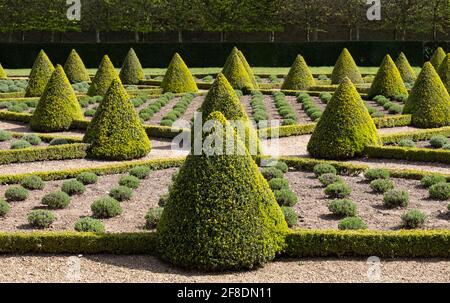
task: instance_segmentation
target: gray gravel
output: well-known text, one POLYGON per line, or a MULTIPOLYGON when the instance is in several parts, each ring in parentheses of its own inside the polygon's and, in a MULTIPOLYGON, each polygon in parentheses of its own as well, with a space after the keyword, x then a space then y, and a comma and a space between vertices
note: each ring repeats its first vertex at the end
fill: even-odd
POLYGON ((153 257, 145 256, 121 256, 101 255, 76 257, 66 256, 36 255, 38 256, 0 256, 0 262, 2 269, 0 273, 0 282, 111 282, 115 283, 134 282, 164 282, 195 283, 202 282, 209 283, 216 282, 220 283, 233 282, 237 283, 290 282, 298 283, 309 282, 360 282, 364 283, 377 282, 450 282, 450 260, 440 259, 390 260, 381 260, 379 280, 376 274, 369 279, 368 272, 371 266, 367 264, 367 259, 293 259, 279 261, 267 264, 264 268, 253 271, 221 274, 211 274, 177 269, 153 257))

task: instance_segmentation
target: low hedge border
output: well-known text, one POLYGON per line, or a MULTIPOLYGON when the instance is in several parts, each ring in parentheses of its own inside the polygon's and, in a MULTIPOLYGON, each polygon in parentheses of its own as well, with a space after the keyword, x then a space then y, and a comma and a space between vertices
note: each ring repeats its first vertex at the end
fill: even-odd
POLYGON ((291 125, 269 128, 265 128, 258 131, 260 138, 264 139, 280 137, 285 137, 305 135, 312 134, 316 126, 316 123, 308 123, 310 124, 296 125, 291 125))
POLYGON ((445 258, 450 256, 450 231, 439 230, 433 231, 423 231, 419 230, 411 231, 335 231, 297 230, 289 234, 286 239, 286 248, 283 256, 291 257, 360 257, 377 256, 381 258, 392 258, 396 257, 415 258, 424 258, 441 257, 445 258))
POLYGON ((427 148, 411 148, 395 146, 368 146, 364 149, 364 153, 368 158, 385 159, 391 159, 412 161, 425 162, 429 162, 446 164, 450 164, 450 150, 438 150, 427 148))
MULTIPOLYGON (((312 159, 310 158, 280 157, 278 160, 285 162, 288 166, 297 170, 310 171, 312 172, 315 165, 324 163, 334 165, 340 175, 358 175, 371 167, 368 165, 358 164, 354 164, 346 162, 333 161, 312 159)), ((391 177, 395 178, 399 178, 415 180, 420 180, 426 176, 434 175, 437 173, 435 172, 420 170, 408 170, 392 169, 386 168, 390 173, 391 177)), ((439 174, 446 177, 450 182, 450 174, 439 174)), ((256 160, 260 163, 261 159, 268 159, 271 157, 261 157, 256 160)))
POLYGON ((377 118, 373 118, 373 120, 375 124, 378 129, 387 128, 391 128, 409 126, 411 125, 412 117, 411 115, 395 115, 393 116, 388 116, 377 118))
MULTIPOLYGON (((333 91, 321 90, 311 90, 313 89, 305 91, 301 90, 279 90, 287 96, 296 96, 300 93, 307 93, 308 95, 317 97, 324 92, 327 92, 334 93, 334 89, 333 91)), ((265 95, 271 95, 274 91, 270 89, 265 89, 259 88, 261 89, 256 89, 251 91, 251 92, 255 91, 259 91, 265 95)), ((364 93, 360 93, 361 97, 364 98, 368 95, 364 93)))
POLYGON ((45 181, 63 180, 73 178, 84 172, 91 172, 100 175, 108 175, 126 173, 132 168, 139 166, 146 166, 153 170, 158 170, 181 166, 185 162, 185 157, 181 157, 179 158, 146 160, 136 161, 131 161, 114 164, 110 164, 102 166, 85 168, 72 169, 56 171, 39 172, 19 174, 4 175, 0 175, 0 184, 17 184, 27 177, 32 176, 39 176, 45 181))
POLYGON ((13 98, 0 98, 1 99, 0 102, 18 102, 18 103, 30 101, 39 101, 40 98, 38 97, 23 97, 17 98, 11 97, 13 98))
MULTIPOLYGON (((307 123, 309 124, 294 125, 284 126, 269 128, 260 129, 259 132, 261 138, 271 138, 276 137, 277 133, 279 134, 279 137, 286 137, 304 135, 313 134, 316 124, 317 123, 307 123)), ((385 128, 390 128, 407 126, 411 124, 411 115, 400 115, 398 116, 388 116, 380 118, 373 118, 374 122, 378 129, 385 128)), ((384 142, 384 137, 382 137, 382 141, 384 142)), ((439 132, 434 134, 440 134, 439 132)), ((400 135, 403 136, 403 133, 400 135)))
MULTIPOLYGON (((162 85, 162 80, 141 80, 140 83, 142 85, 160 86, 162 85)), ((198 89, 202 89, 207 90, 211 89, 212 83, 198 82, 196 82, 198 89)))
MULTIPOLYGON (((450 231, 348 231, 292 230, 286 237, 286 246, 280 257, 360 257, 377 256, 383 258, 403 257, 408 258, 427 258, 440 257, 445 258, 450 256, 450 231)), ((31 253, 40 254, 104 254, 125 255, 142 254, 158 256, 158 244, 156 232, 142 233, 95 234, 91 233, 59 232, 36 232, 32 233, 0 233, 0 254, 27 254, 31 253)))
POLYGON ((17 98, 23 98, 25 96, 25 92, 12 92, 8 93, 0 93, 0 100, 3 101, 5 101, 2 99, 17 98))
POLYGON ((410 139, 414 141, 423 141, 428 140, 435 136, 439 135, 450 136, 450 127, 449 126, 440 128, 432 129, 425 129, 419 130, 412 132, 403 132, 395 134, 384 135, 380 136, 380 138, 383 144, 395 144, 405 139, 410 139))
POLYGON ((62 160, 74 159, 78 159, 86 157, 86 152, 89 145, 80 143, 75 143, 73 144, 69 144, 54 146, 38 147, 22 149, 12 150, 0 150, 0 165, 15 163, 23 163, 37 161, 62 160))
POLYGON ((142 254, 156 254, 157 250, 157 242, 155 233, 137 233, 101 234, 87 233, 65 232, 37 232, 33 233, 0 233, 0 253, 5 254, 9 253, 14 254, 42 253, 63 254, 100 254, 100 253, 121 255, 142 254))
POLYGON ((6 111, 0 111, 0 120, 7 121, 19 122, 24 123, 29 123, 31 120, 32 116, 31 114, 21 113, 17 113, 6 111))
MULTIPOLYGON (((144 129, 146 130, 147 135, 151 138, 155 138, 172 139, 179 135, 183 132, 186 131, 191 131, 187 129, 185 129, 175 128, 163 126, 144 125, 144 129)), ((71 129, 76 130, 86 130, 90 122, 91 121, 85 120, 77 120, 72 123, 71 129)))
MULTIPOLYGON (((149 137, 170 139, 174 138, 183 132, 188 130, 161 126, 145 125, 144 126, 149 137)), ((7 121, 11 121, 23 123, 29 123, 31 119, 32 115, 30 114, 16 113, 5 111, 0 111, 0 120, 7 121)), ((71 129, 74 130, 86 130, 90 122, 91 121, 85 120, 77 120, 72 122, 71 129)), ((56 138, 60 138, 59 136, 56 138)))
MULTIPOLYGON (((77 137, 73 136, 63 136, 38 133, 40 134, 37 134, 42 141, 48 143, 52 141, 54 139, 61 139, 65 140, 69 143, 81 143, 82 141, 82 136, 77 137)), ((21 138, 25 135, 26 135, 30 133, 10 132, 12 136, 12 137, 17 139, 21 138)))
MULTIPOLYGON (((367 165, 361 165, 348 163, 344 162, 323 160, 308 158, 281 157, 277 160, 279 160, 286 163, 289 167, 299 171, 307 171, 311 172, 314 171, 314 167, 318 164, 324 164, 324 163, 333 165, 336 169, 339 174, 344 175, 358 175, 360 174, 369 168, 367 165)), ((269 158, 268 156, 263 158, 269 158)))

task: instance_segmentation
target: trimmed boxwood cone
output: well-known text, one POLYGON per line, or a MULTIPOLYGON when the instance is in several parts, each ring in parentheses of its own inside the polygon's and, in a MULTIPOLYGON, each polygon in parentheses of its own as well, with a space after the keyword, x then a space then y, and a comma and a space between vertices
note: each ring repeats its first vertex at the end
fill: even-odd
POLYGON ((430 60, 430 62, 436 70, 437 70, 442 62, 445 58, 447 54, 446 53, 443 49, 442 47, 438 47, 430 60))
MULTIPOLYGON (((239 270, 261 265, 273 259, 284 248, 284 237, 288 230, 283 214, 268 184, 261 175, 257 166, 248 152, 240 156, 235 153, 209 156, 204 151, 201 155, 189 155, 171 187, 168 200, 157 228, 161 257, 177 266, 212 271, 239 270)), ((214 111, 207 119, 215 121, 213 130, 217 138, 227 139, 227 135, 219 130, 230 127, 222 114, 214 111)), ((232 134, 239 150, 245 150, 234 132, 232 134)), ((203 139, 213 133, 205 133, 203 139)))
POLYGON ((227 58, 227 59, 224 65, 222 72, 223 73, 227 70, 232 62, 234 55, 237 55, 241 61, 248 75, 250 80, 255 88, 257 88, 258 84, 255 77, 252 69, 245 57, 242 51, 241 51, 236 47, 234 47, 227 58))
POLYGON ((151 151, 151 144, 143 126, 131 102, 129 101, 128 96, 119 79, 115 79, 96 112, 92 121, 89 125, 83 141, 92 145, 88 148, 88 156, 96 159, 113 160, 127 160, 139 158, 146 156, 151 151))
POLYGON ((109 57, 106 54, 103 58, 98 70, 96 74, 88 91, 87 95, 92 96, 104 96, 115 79, 120 79, 109 57))
POLYGON ((73 49, 69 55, 64 66, 64 70, 67 76, 71 84, 83 82, 88 82, 90 81, 90 77, 88 72, 82 60, 76 51, 76 50, 73 49))
POLYGON ((198 92, 198 88, 192 75, 187 66, 181 57, 177 52, 173 57, 170 63, 163 80, 161 85, 163 92, 182 93, 194 92, 198 92))
POLYGON ((307 90, 311 87, 315 85, 315 81, 310 69, 301 55, 298 55, 295 60, 282 86, 282 89, 287 90, 307 90))
POLYGON ((373 121, 363 101, 350 79, 345 79, 336 91, 333 97, 329 103, 317 125, 308 145, 308 151, 314 158, 329 159, 345 159, 352 158, 361 154, 366 146, 378 144, 378 139, 377 130, 373 121))
POLYGON ((143 69, 138 57, 135 52, 133 48, 131 48, 128 53, 123 63, 120 73, 120 78, 123 84, 130 85, 135 85, 139 84, 141 80, 145 78, 143 69))
POLYGON ((441 64, 439 68, 438 73, 448 92, 450 93, 450 54, 448 54, 441 64))
POLYGON ((51 77, 55 69, 53 64, 43 50, 41 50, 38 55, 33 65, 29 78, 28 86, 26 90, 25 97, 39 97, 43 94, 47 84, 51 77))
POLYGON ((402 78, 405 83, 412 83, 416 80, 417 76, 414 70, 411 66, 406 56, 403 52, 401 52, 395 63, 399 71, 402 78))
POLYGON ((240 89, 238 90, 248 91, 254 89, 254 86, 247 71, 240 58, 238 54, 234 54, 231 58, 227 67, 223 70, 223 74, 234 89, 240 89))
POLYGON ((408 91, 398 70, 390 55, 386 55, 382 63, 372 84, 368 94, 370 98, 380 95, 390 98, 399 95, 408 95, 408 91))
POLYGON ((30 122, 30 127, 33 131, 50 132, 68 130, 74 120, 83 120, 83 115, 79 103, 74 91, 61 66, 58 64, 34 112, 30 122))
POLYGON ((0 79, 7 79, 7 75, 2 65, 0 63, 0 79))
POLYGON ((426 62, 416 81, 404 108, 404 114, 412 114, 412 125, 421 128, 435 128, 450 125, 450 97, 448 92, 434 68, 430 62, 426 62))
POLYGON ((354 60, 347 48, 344 48, 334 67, 332 74, 331 81, 332 79, 332 84, 340 84, 346 77, 350 79, 354 84, 359 84, 364 83, 362 76, 354 60))
POLYGON ((259 139, 256 131, 251 124, 248 116, 241 102, 232 87, 223 74, 219 74, 210 89, 200 109, 204 119, 212 113, 217 111, 222 113, 227 120, 232 121, 237 121, 239 120, 243 122, 245 127, 245 144, 246 146, 252 154, 260 152, 259 139))

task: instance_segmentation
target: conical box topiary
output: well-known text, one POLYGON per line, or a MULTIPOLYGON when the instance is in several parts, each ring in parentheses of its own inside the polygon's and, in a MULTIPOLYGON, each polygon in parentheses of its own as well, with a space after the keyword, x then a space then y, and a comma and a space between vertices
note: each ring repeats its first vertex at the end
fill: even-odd
POLYGON ((421 128, 435 128, 450 125, 450 98, 448 92, 434 68, 430 62, 427 62, 419 75, 406 103, 404 107, 404 114, 412 114, 412 125, 421 128))
POLYGON ((344 79, 331 100, 328 104, 308 144, 308 150, 312 157, 323 159, 331 159, 335 160, 352 158, 361 154, 366 146, 378 144, 378 137, 376 127, 364 103, 356 89, 349 79, 344 79))
POLYGON ((28 86, 26 90, 25 97, 39 97, 43 94, 47 84, 51 77, 55 69, 53 64, 43 50, 41 50, 36 59, 33 65, 29 78, 28 86))
POLYGON ((217 148, 220 144, 211 145, 212 153, 203 149, 198 155, 193 152, 186 159, 171 187, 169 197, 157 227, 157 232, 161 257, 178 266, 210 271, 219 271, 248 269, 261 265, 273 259, 284 248, 284 239, 288 229, 282 213, 270 188, 250 155, 221 113, 215 112, 208 116, 208 121, 215 121, 211 132, 202 134, 202 139, 212 137, 222 142, 223 149, 217 148), (229 138, 233 138, 230 151, 226 153, 226 143, 230 142, 229 138))
POLYGON ((6 79, 8 78, 6 73, 2 65, 0 63, 0 79, 6 79))
POLYGON ((135 52, 133 48, 131 48, 128 53, 123 63, 120 73, 120 78, 123 84, 131 85, 135 85, 139 84, 141 80, 145 78, 143 69, 138 57, 135 52))
POLYGON ((242 51, 238 50, 238 55, 248 74, 250 79, 251 80, 254 87, 254 88, 258 88, 258 84, 255 77, 254 73, 250 65, 247 60, 242 51))
POLYGON ((298 55, 295 60, 282 86, 282 90, 307 90, 311 87, 315 85, 315 80, 312 74, 310 69, 302 56, 298 55))
POLYGON ((68 130, 74 120, 82 120, 83 116, 80 105, 73 89, 61 65, 57 65, 57 66, 47 85, 45 90, 37 105, 30 122, 30 127, 32 131, 49 132, 68 130))
POLYGON ((88 91, 87 95, 92 96, 104 96, 115 79, 120 79, 109 57, 105 55, 92 82, 88 91))
POLYGON ((346 77, 350 79, 354 84, 359 84, 364 83, 362 76, 354 60, 347 48, 344 48, 334 67, 332 74, 332 84, 340 84, 346 77))
POLYGON ((83 82, 88 82, 91 80, 88 72, 81 58, 76 51, 76 50, 73 49, 69 55, 64 66, 64 70, 71 84, 83 82))
POLYGON ((246 92, 255 88, 246 69, 245 68, 238 54, 234 54, 231 59, 227 66, 223 71, 223 74, 234 89, 242 90, 246 92))
POLYGON ((448 54, 441 64, 439 68, 438 73, 448 92, 450 93, 450 54, 448 54))
POLYGON ((430 61, 430 62, 437 71, 440 66, 440 65, 445 58, 447 54, 446 53, 443 49, 442 47, 438 47, 434 53, 430 61))
POLYGON ((182 93, 194 92, 198 92, 198 88, 196 84, 192 74, 183 60, 177 52, 173 57, 170 63, 163 80, 161 85, 163 92, 182 93))
POLYGON ((399 95, 408 95, 408 91, 404 83, 399 71, 396 66, 390 55, 386 55, 382 63, 372 84, 368 94, 369 98, 372 98, 378 95, 381 95, 390 98, 399 95))
POLYGON ((140 120, 132 104, 129 100, 126 92, 119 79, 115 79, 105 96, 88 127, 83 141, 92 145, 88 148, 88 156, 92 158, 107 160, 115 160, 119 161, 140 158, 145 156, 150 152, 151 148, 150 141, 140 120))
POLYGON ((245 129, 245 133, 240 134, 242 139, 252 155, 254 155, 260 152, 260 146, 258 136, 256 131, 251 124, 250 120, 239 98, 224 75, 220 73, 211 87, 200 109, 204 119, 214 112, 221 112, 228 121, 242 121, 245 129))
POLYGON ((401 52, 395 63, 399 71, 402 78, 405 83, 412 83, 416 80, 417 76, 414 70, 411 66, 406 56, 403 52, 401 52))

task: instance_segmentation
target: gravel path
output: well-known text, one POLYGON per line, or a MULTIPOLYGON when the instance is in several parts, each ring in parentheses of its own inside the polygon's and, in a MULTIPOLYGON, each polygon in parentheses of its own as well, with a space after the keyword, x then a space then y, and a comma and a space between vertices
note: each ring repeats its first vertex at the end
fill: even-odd
POLYGON ((168 104, 161 108, 161 110, 153 115, 151 119, 145 122, 146 125, 159 125, 164 116, 169 113, 178 102, 180 99, 181 98, 177 97, 173 99, 168 103, 168 104))
MULTIPOLYGON (((104 166, 109 164, 128 163, 121 161, 104 161, 84 159, 76 159, 72 160, 53 161, 24 163, 18 163, 0 166, 0 173, 3 175, 35 172, 50 171, 56 171, 79 168, 90 168, 104 166)), ((128 162, 132 163, 138 161, 155 159, 166 158, 170 158, 186 156, 189 153, 185 151, 171 151, 171 141, 158 139, 158 140, 151 138, 152 146, 152 151, 146 157, 128 162)))
MULTIPOLYGON (((276 157, 308 157, 307 146, 311 136, 309 135, 302 136, 295 136, 262 141, 262 147, 264 154, 276 157)), ((367 165, 373 168, 409 169, 414 170, 422 170, 440 173, 450 174, 450 165, 435 163, 414 162, 398 160, 374 159, 356 159, 347 161, 345 162, 356 164, 362 164, 367 165)), ((403 128, 385 129, 380 130, 380 133, 388 133, 391 131, 394 133, 416 130, 414 128, 408 127, 401 127, 403 128)))
POLYGON ((264 95, 263 98, 267 114, 268 114, 268 121, 277 120, 283 121, 283 119, 275 106, 274 101, 272 95, 264 95))
MULTIPOLYGON (((0 121, 0 129, 6 130, 12 132, 26 133, 30 133, 41 134, 31 131, 28 125, 28 124, 21 123, 17 122, 12 122, 0 121)), ((56 132, 44 133, 48 135, 63 136, 76 136, 80 137, 84 135, 84 132, 80 131, 67 131, 63 132, 56 132)))
POLYGON ((292 108, 293 108, 297 115, 297 120, 298 124, 302 124, 311 123, 313 122, 302 108, 302 106, 298 101, 297 103, 297 98, 293 96, 286 96, 286 100, 292 108))
POLYGON ((156 258, 147 256, 123 256, 101 255, 70 257, 72 256, 34 255, 30 256, 0 256, 0 263, 2 267, 0 274, 0 282, 103 282, 124 283, 128 282, 167 283, 214 283, 266 283, 295 282, 299 283, 310 282, 358 282, 362 283, 377 282, 442 282, 450 282, 450 259, 381 260, 379 278, 369 279, 368 273, 370 266, 365 258, 351 259, 288 259, 269 263, 263 268, 254 271, 218 274, 211 274, 177 269, 160 261, 156 258), (73 269, 78 267, 79 263, 79 274, 73 269))
POLYGON ((190 123, 193 117, 195 112, 200 108, 203 103, 205 96, 201 95, 203 96, 198 96, 194 98, 190 105, 188 107, 186 111, 176 122, 176 123, 180 123, 180 121, 185 121, 190 123))

